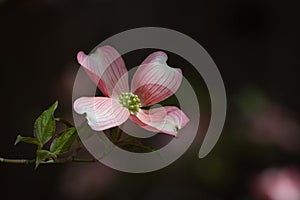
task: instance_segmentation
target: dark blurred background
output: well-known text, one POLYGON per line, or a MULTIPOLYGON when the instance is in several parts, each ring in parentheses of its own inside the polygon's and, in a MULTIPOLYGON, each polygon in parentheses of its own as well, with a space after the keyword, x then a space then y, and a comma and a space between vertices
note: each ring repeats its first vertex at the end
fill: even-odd
MULTIPOLYGON (((35 172, 32 166, 0 164, 1 199, 134 199, 203 199, 214 200, 218 199, 259 200, 300 200, 300 127, 299 62, 300 27, 299 1, 253 0, 232 0, 166 1, 150 0, 146 1, 90 0, 0 0, 0 54, 2 68, 1 89, 2 127, 0 143, 0 156, 12 158, 33 158, 35 148, 25 144, 13 145, 17 134, 31 136, 33 122, 40 112, 56 100, 61 104, 56 114, 72 120, 72 88, 75 75, 79 67, 76 60, 76 55, 79 50, 89 51, 106 38, 128 29, 147 26, 154 26, 175 29, 193 38, 205 48, 214 60, 222 75, 228 95, 228 110, 226 124, 220 139, 211 153, 200 161, 197 156, 200 143, 195 141, 191 148, 176 162, 160 171, 144 174, 129 174, 118 172, 100 164, 83 164, 43 165, 35 172)), ((200 114, 203 120, 200 131, 205 132, 209 119, 209 103, 204 100, 200 106, 205 112, 200 114)), ((201 81, 198 92, 207 98, 207 92, 201 81)), ((140 62, 143 57, 139 57, 135 62, 140 62)))

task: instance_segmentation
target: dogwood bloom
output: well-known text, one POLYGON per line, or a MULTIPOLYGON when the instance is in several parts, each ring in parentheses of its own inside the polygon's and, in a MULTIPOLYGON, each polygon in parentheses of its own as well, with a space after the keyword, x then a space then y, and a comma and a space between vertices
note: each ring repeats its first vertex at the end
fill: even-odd
POLYGON ((167 65, 167 55, 163 52, 159 51, 151 54, 147 57, 137 69, 132 79, 131 86, 129 90, 128 77, 128 73, 124 61, 118 52, 112 46, 101 46, 96 51, 89 55, 79 52, 77 56, 78 61, 92 80, 106 97, 80 97, 74 103, 74 110, 79 114, 85 114, 89 125, 93 130, 100 131, 123 124, 128 119, 132 120, 133 122, 149 131, 165 133, 176 136, 179 129, 183 128, 189 121, 188 117, 176 106, 168 106, 155 108, 147 110, 142 108, 156 104, 166 99, 175 93, 181 84, 182 78, 182 73, 180 69, 176 68, 172 68, 167 65))

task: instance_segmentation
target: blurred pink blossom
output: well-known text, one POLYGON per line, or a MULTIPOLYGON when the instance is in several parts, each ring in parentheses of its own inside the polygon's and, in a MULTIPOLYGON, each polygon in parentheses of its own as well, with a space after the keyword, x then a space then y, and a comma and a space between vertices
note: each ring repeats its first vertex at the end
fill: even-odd
POLYGON ((263 200, 300 200, 300 173, 298 169, 294 168, 288 168, 278 169, 272 168, 266 170, 259 174, 253 183, 254 192, 257 198, 263 200))
POLYGON ((250 118, 250 123, 251 127, 250 131, 249 136, 252 140, 258 143, 266 143, 275 144, 285 149, 285 150, 294 151, 298 150, 300 146, 300 127, 296 119, 285 109, 281 106, 277 104, 268 103, 262 108, 251 114, 250 118))

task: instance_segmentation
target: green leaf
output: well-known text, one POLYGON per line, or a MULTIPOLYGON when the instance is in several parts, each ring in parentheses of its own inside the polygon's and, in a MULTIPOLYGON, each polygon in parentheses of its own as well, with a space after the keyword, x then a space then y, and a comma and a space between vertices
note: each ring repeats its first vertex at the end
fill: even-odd
POLYGON ((57 155, 65 153, 69 151, 71 147, 77 136, 77 132, 76 128, 70 128, 59 134, 60 135, 56 138, 55 138, 50 147, 50 151, 54 154, 57 155))
POLYGON ((14 144, 15 145, 19 143, 19 142, 23 142, 27 143, 34 144, 40 147, 41 145, 41 144, 36 138, 28 137, 24 137, 20 135, 18 135, 16 140, 14 144))
POLYGON ((57 157, 47 150, 39 149, 36 152, 36 156, 35 169, 37 169, 37 168, 40 164, 41 162, 47 160, 45 159, 55 158, 57 157))
POLYGON ((43 145, 50 140, 55 130, 55 121, 53 115, 58 105, 58 104, 57 100, 55 103, 46 110, 39 116, 35 122, 34 127, 34 135, 41 144, 43 145))

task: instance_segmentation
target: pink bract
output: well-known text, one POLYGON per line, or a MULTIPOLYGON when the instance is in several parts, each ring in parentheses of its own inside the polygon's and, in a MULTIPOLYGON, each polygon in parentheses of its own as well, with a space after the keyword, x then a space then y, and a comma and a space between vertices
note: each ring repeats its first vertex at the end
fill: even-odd
POLYGON ((132 79, 131 86, 129 90, 128 77, 128 73, 124 61, 118 52, 112 46, 104 46, 99 48, 89 56, 80 51, 77 56, 78 61, 92 80, 106 97, 81 97, 74 102, 74 110, 79 114, 85 114, 89 125, 93 130, 100 131, 108 129, 123 124, 129 118, 135 123, 147 130, 151 131, 164 133, 176 136, 179 129, 183 128, 189 121, 188 117, 176 106, 167 106, 147 110, 142 108, 156 104, 166 99, 175 93, 181 84, 182 78, 182 74, 181 69, 169 67, 166 62, 168 56, 163 52, 159 51, 151 54, 143 61, 136 71, 132 79), (123 106, 120 101, 120 95, 127 93, 136 95, 140 101, 140 105, 136 113, 130 112, 129 108, 123 106))

